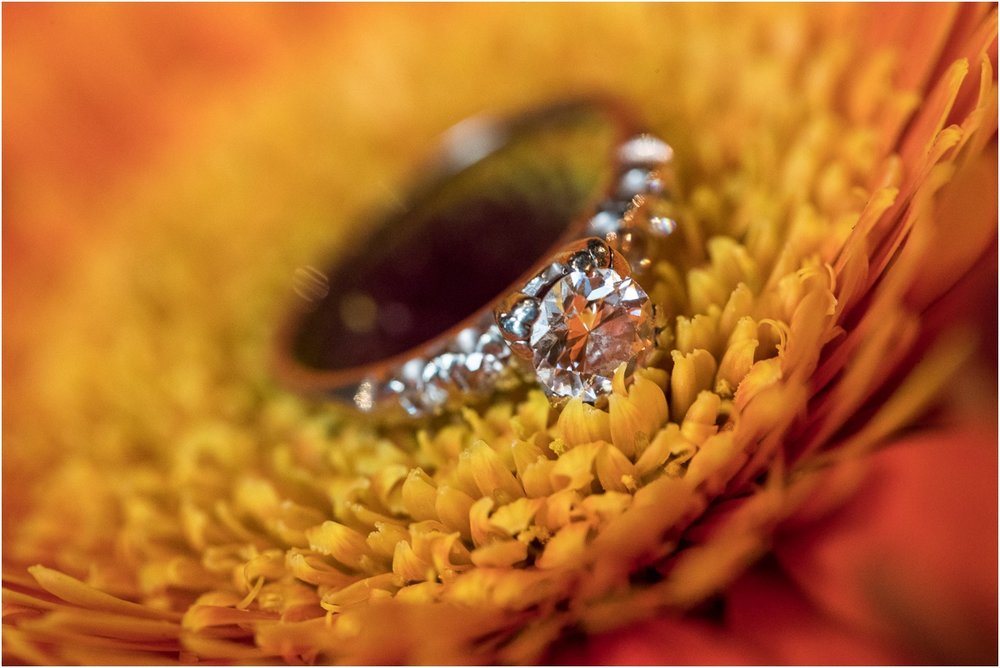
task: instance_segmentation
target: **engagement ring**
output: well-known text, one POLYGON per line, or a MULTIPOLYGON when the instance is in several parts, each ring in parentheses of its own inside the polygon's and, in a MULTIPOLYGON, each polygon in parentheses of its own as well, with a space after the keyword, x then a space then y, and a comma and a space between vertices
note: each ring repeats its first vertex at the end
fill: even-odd
POLYGON ((323 272, 307 266, 296 273, 299 304, 279 338, 276 370, 293 388, 341 400, 368 414, 423 417, 535 381, 555 403, 573 397, 597 404, 608 395, 615 372, 624 364, 626 379, 645 362, 656 341, 656 314, 643 282, 659 243, 677 227, 670 211, 672 150, 664 141, 640 131, 620 105, 604 98, 568 101, 506 119, 473 118, 447 132, 438 155, 407 201, 323 272))

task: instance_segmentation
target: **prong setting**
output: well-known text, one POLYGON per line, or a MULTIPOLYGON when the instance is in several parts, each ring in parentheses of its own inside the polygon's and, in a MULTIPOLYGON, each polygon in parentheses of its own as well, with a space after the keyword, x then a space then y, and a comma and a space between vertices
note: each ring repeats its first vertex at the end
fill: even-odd
POLYGON ((587 241, 587 251, 593 259, 594 263, 597 267, 606 268, 611 266, 612 262, 612 252, 607 243, 597 238, 594 238, 587 241))
POLYGON ((579 251, 570 256, 568 263, 573 270, 586 272, 592 270, 595 264, 595 258, 587 251, 579 251))

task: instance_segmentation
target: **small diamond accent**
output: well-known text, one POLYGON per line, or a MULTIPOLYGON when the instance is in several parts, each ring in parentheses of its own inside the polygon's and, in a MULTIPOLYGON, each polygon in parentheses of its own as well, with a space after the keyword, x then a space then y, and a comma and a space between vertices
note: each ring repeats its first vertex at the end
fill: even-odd
POLYGON ((512 308, 510 313, 503 316, 500 320, 500 325, 504 330, 512 335, 522 339, 527 337, 532 323, 538 315, 538 302, 533 298, 528 297, 522 299, 512 308))
POLYGON ((619 234, 625 225, 624 218, 632 206, 631 199, 624 201, 605 202, 597 213, 590 220, 586 231, 587 235, 605 238, 609 234, 619 234))
POLYGON ((655 330, 649 297, 631 277, 623 278, 613 269, 593 269, 589 271, 573 271, 555 283, 541 300, 541 312, 532 329, 530 341, 537 377, 549 396, 576 397, 592 402, 611 391, 612 377, 618 366, 625 362, 630 373, 644 361, 647 351, 652 348, 655 330))
POLYGON ((677 222, 672 218, 664 216, 652 216, 649 220, 649 227, 657 236, 665 237, 670 235, 677 230, 677 222))
POLYGON ((643 165, 664 164, 670 162, 673 158, 673 149, 667 144, 661 140, 648 134, 644 134, 633 138, 623 144, 619 150, 619 159, 625 164, 636 164, 643 165))
POLYGON ((663 189, 663 183, 657 173, 643 168, 634 168, 627 171, 621 178, 619 184, 619 195, 624 198, 630 198, 640 194, 659 194, 663 189))

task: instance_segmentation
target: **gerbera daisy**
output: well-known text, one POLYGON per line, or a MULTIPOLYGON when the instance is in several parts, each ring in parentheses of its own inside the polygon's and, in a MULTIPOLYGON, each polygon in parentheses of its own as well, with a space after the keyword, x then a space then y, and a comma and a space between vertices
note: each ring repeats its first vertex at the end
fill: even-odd
POLYGON ((992 6, 617 6, 245 8, 5 8, 5 241, 28 254, 5 273, 4 650, 6 660, 35 663, 310 662, 377 663, 530 663, 545 660, 699 662, 728 661, 996 661, 996 573, 979 565, 996 557, 996 433, 968 432, 952 455, 979 467, 941 462, 968 489, 987 472, 985 523, 958 522, 970 547, 968 577, 917 596, 860 545, 861 502, 915 527, 926 520, 878 497, 866 472, 906 471, 907 454, 943 448, 891 442, 909 429, 995 419, 995 375, 974 373, 996 342, 995 320, 975 317, 996 302, 996 234, 996 8, 992 6), (294 269, 337 243, 448 123, 477 110, 515 107, 593 87, 617 90, 676 148, 683 192, 677 211, 679 252, 658 262, 649 296, 671 315, 654 364, 627 386, 619 375, 606 411, 575 401, 555 410, 539 391, 457 411, 432 426, 384 428, 280 389, 269 374, 267 349, 294 269), (70 34, 73 52, 125 55, 145 82, 184 48, 211 55, 205 68, 175 66, 164 116, 125 134, 95 130, 89 137, 108 152, 88 180, 72 172, 91 154, 59 151, 32 121, 41 108, 67 138, 76 113, 121 124, 133 117, 118 109, 86 111, 86 101, 151 99, 105 67, 63 59, 51 46, 70 34), (754 624, 755 606, 809 621, 794 649, 754 624), (27 289, 19 277, 39 276, 51 238, 67 239, 50 287, 27 289), (962 627, 924 623, 942 600, 964 615, 962 627), (106 137, 149 151, 128 163, 106 137), (30 224, 64 210, 74 226, 30 224), (225 94, 204 102, 196 94, 218 81, 225 94), (67 100, 54 109, 44 95, 58 90, 67 100), (864 628, 856 652, 841 641, 864 628))

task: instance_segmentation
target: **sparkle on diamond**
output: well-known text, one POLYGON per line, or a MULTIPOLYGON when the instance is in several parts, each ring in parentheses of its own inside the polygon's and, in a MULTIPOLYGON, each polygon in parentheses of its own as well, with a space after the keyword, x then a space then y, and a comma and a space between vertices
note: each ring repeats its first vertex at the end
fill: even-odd
POLYGON ((610 391, 614 372, 624 361, 631 371, 652 345, 654 330, 651 305, 647 294, 629 277, 623 278, 612 269, 595 269, 588 272, 578 271, 571 272, 555 283, 541 300, 541 313, 532 328, 530 342, 538 378, 548 394, 562 397, 578 396, 587 401, 595 401, 597 397, 610 391))

